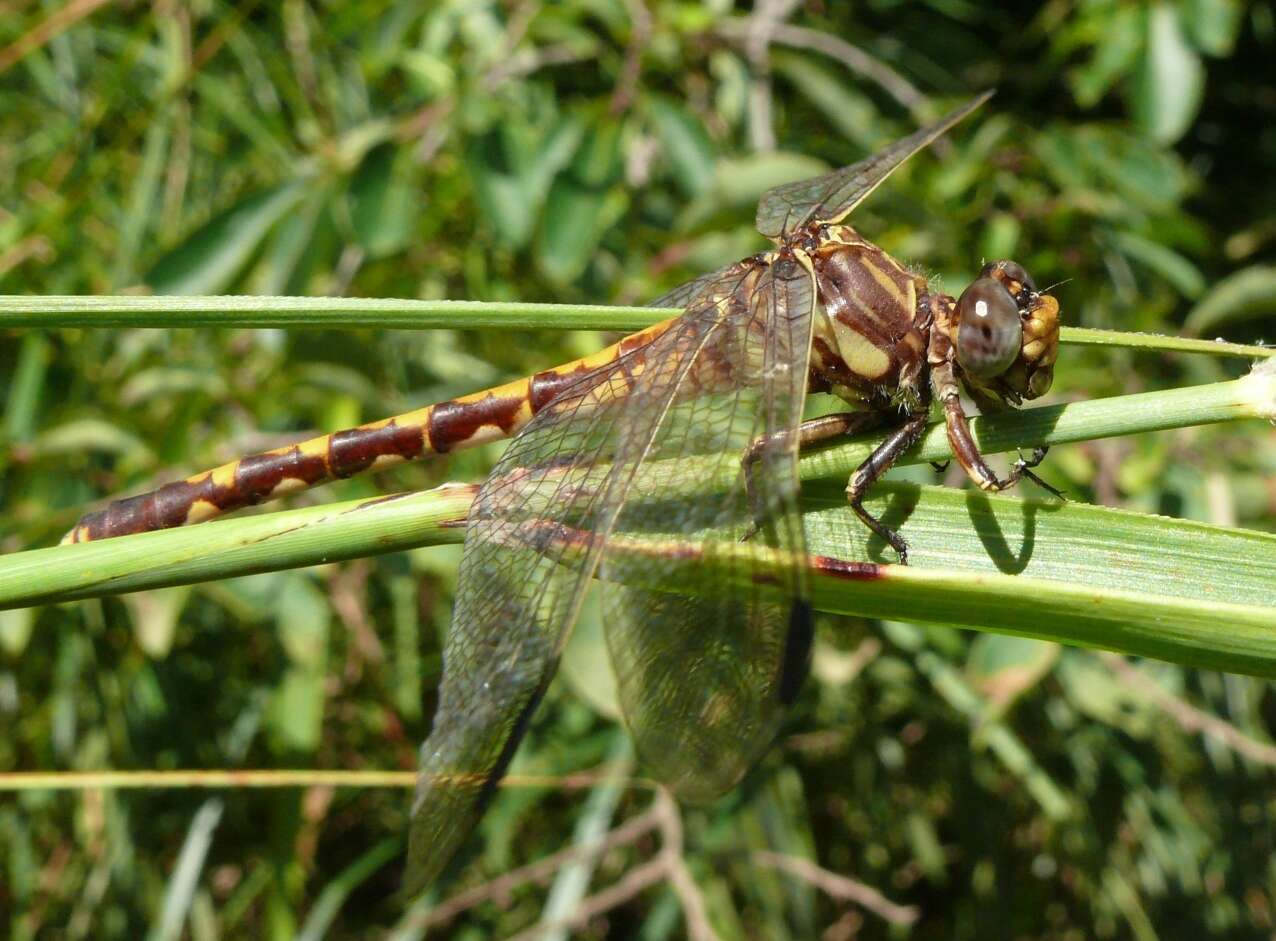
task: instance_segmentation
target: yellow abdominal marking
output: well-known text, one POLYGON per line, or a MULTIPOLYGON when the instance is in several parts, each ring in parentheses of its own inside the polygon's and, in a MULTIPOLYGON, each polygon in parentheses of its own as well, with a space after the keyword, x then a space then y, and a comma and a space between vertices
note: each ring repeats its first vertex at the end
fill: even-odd
POLYGON ((200 480, 206 478, 211 478, 213 487, 218 490, 233 489, 238 462, 223 465, 205 474, 199 475, 189 480, 200 480))
POLYGON ((303 479, 292 477, 283 477, 280 481, 270 492, 269 496, 273 497, 285 495, 294 492, 307 489, 309 486, 303 479))
POLYGON ((328 462, 328 453, 330 445, 330 436, 326 436, 320 438, 307 441, 297 445, 300 455, 304 457, 317 457, 322 458, 326 466, 328 462))
POLYGON ((216 517, 222 512, 215 504, 204 500, 200 500, 193 503, 187 513, 185 523, 190 524, 201 522, 216 517))

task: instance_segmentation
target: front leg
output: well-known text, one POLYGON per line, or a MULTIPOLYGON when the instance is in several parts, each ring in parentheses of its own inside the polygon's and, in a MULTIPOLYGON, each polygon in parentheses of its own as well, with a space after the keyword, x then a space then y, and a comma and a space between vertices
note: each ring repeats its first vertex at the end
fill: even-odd
POLYGON ((862 502, 871 486, 884 475, 901 455, 916 443, 926 428, 928 417, 927 411, 923 409, 911 416, 882 442, 851 476, 846 492, 850 506, 861 520, 897 552, 900 564, 907 564, 907 544, 900 534, 886 526, 863 507, 862 502))
POLYGON ((1008 476, 1000 480, 984 459, 970 432, 968 421, 961 404, 959 396, 954 394, 943 399, 948 439, 954 455, 972 481, 983 490, 989 492, 1000 492, 1014 486, 1022 478, 1029 479, 1056 497, 1063 498, 1063 493, 1042 479, 1030 470, 1040 464, 1048 452, 1047 445, 1034 448, 1032 457, 1026 460, 1021 457, 1014 463, 1008 476))

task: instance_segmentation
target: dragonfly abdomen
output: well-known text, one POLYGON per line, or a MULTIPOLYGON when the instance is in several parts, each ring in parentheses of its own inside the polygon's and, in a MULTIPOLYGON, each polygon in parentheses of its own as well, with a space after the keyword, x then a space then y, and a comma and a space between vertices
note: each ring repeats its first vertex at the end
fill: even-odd
POLYGON ((84 515, 62 542, 89 541, 197 523, 316 485, 427 455, 444 454, 505 438, 519 431, 533 416, 571 384, 645 344, 668 329, 672 321, 666 321, 628 337, 597 354, 510 383, 389 418, 246 457, 140 495, 112 502, 105 509, 84 515))

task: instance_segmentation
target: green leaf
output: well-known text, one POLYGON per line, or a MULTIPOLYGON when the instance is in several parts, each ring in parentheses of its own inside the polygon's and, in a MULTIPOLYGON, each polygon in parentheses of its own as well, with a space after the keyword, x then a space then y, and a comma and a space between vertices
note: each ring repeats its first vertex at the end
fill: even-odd
POLYGON ((702 123, 682 106, 667 98, 655 98, 650 103, 650 114, 656 135, 676 181, 687 195, 696 196, 706 192, 712 184, 715 155, 712 145, 702 123))
POLYGON ((1026 692, 1033 688, 1053 667, 1058 658, 1060 649, 1058 645, 1009 635, 983 634, 976 638, 970 648, 966 668, 967 675, 975 687, 992 702, 995 712, 1002 711, 1026 692))
POLYGON ((600 715, 619 721, 622 713, 618 697, 618 687, 605 637, 598 594, 592 590, 587 596, 579 621, 563 653, 560 670, 560 674, 576 694, 600 715))
POLYGON ((307 577, 299 575, 285 579, 282 592, 277 596, 275 612, 279 625, 281 642, 290 659, 298 666, 321 672, 326 660, 331 609, 325 595, 318 590, 307 577))
POLYGON ((277 749, 284 752, 314 752, 321 740, 326 678, 322 672, 293 666, 286 669, 280 684, 274 692, 269 712, 270 725, 277 749))
POLYGON ((147 228, 154 223, 154 201, 168 161, 171 124, 166 114, 151 123, 147 131, 141 164, 133 181, 128 208, 122 221, 112 277, 113 287, 118 289, 132 282, 137 254, 147 228))
POLYGON ((160 259, 146 275, 145 280, 156 294, 215 294, 227 291, 259 247, 269 231, 293 208, 305 193, 304 183, 293 182, 259 192, 242 200, 198 229, 160 259))
POLYGON ((26 648, 33 630, 38 609, 34 608, 22 608, 12 610, 0 611, 0 651, 15 658, 21 655, 26 648))
POLYGON ((554 178, 547 197, 537 240, 537 261, 541 270, 552 282, 563 284, 574 280, 585 271, 602 237, 623 215, 629 204, 628 192, 619 184, 621 171, 620 124, 605 115, 591 127, 579 145, 571 162, 570 171, 554 178))
POLYGON ((17 362, 9 380, 0 428, 8 442, 25 442, 30 440, 38 424, 41 400, 52 352, 50 340, 46 334, 39 332, 29 332, 22 338, 17 356, 17 362))
POLYGON ((42 456, 70 454, 77 455, 87 452, 94 452, 121 455, 139 462, 145 461, 152 453, 139 438, 111 423, 95 419, 80 419, 54 426, 38 436, 33 445, 35 453, 42 456))
POLYGON ((472 182, 476 201, 481 211, 495 230, 498 240, 514 249, 522 247, 530 237, 534 221, 534 209, 531 195, 517 177, 500 171, 487 159, 487 148, 475 142, 468 150, 466 162, 472 182))
POLYGON ((622 125, 615 119, 605 115, 592 125, 576 152, 571 163, 571 169, 574 179, 583 186, 595 188, 604 188, 620 181, 622 169, 622 156, 621 145, 622 125))
POLYGON ((331 194, 326 188, 319 188, 307 195, 294 210, 289 213, 273 231, 259 263, 254 269, 251 287, 254 293, 273 296, 285 293, 293 284, 304 285, 304 277, 298 277, 319 231, 321 216, 327 224, 328 218, 325 213, 331 194))
POLYGON ((1160 275, 1186 297, 1192 299, 1199 297, 1205 290, 1205 278, 1198 268, 1182 255, 1160 243, 1129 232, 1113 233, 1112 240, 1117 248, 1131 258, 1160 275))
POLYGON ((382 258, 403 250, 410 242, 421 211, 420 191, 403 178, 396 165, 399 152, 396 146, 387 143, 371 149, 361 163, 350 184, 351 214, 356 239, 370 259, 382 258))
POLYGON ((1141 695, 1124 683, 1097 658, 1080 651, 1064 651, 1055 674, 1069 701, 1080 712, 1137 738, 1143 738, 1153 733, 1163 718, 1159 712, 1151 708, 1145 696, 1141 695))
MULTIPOLYGON (((775 72, 792 83, 804 97, 808 99, 843 137, 857 145, 866 153, 883 142, 878 112, 871 100, 846 82, 844 78, 800 55, 779 52, 772 55, 772 64, 775 72)), ((848 155, 843 164, 853 163, 856 158, 848 155)))
MULTIPOLYGON (((721 217, 732 216, 738 219, 741 210, 747 209, 751 215, 762 193, 775 186, 811 177, 827 171, 828 167, 824 162, 806 155, 776 151, 735 158, 724 158, 715 165, 712 185, 707 191, 692 200, 677 220, 676 227, 679 231, 706 229, 721 217)), ((750 227, 749 236, 753 244, 757 244, 757 232, 750 227)))
POLYGON ((1205 295, 1191 312, 1184 325, 1184 331, 1194 335, 1203 335, 1232 324, 1261 318, 1276 314, 1276 266, 1253 266, 1236 272, 1219 282, 1205 295))
POLYGON ((523 248, 531 238, 537 216, 554 180, 570 162, 584 134, 584 120, 571 116, 559 121, 549 130, 511 128, 495 131, 474 140, 467 149, 468 164, 477 200, 482 211, 496 229, 498 237, 512 248, 523 248))
POLYGON ((1245 10, 1244 5, 1234 0, 1180 0, 1177 4, 1181 21, 1196 46, 1207 55, 1218 57, 1228 56, 1232 53, 1239 34, 1245 10))
POLYGON ((153 659, 164 659, 170 651, 180 616, 192 591, 187 585, 177 587, 128 594, 122 600, 130 614, 136 639, 140 648, 153 659))
POLYGON ((606 191, 587 188, 567 178, 559 178, 552 188, 547 201, 537 244, 537 260, 542 271, 551 281, 561 284, 572 281, 584 272, 604 233, 623 213, 629 199, 621 189, 606 191))
POLYGON ((329 931, 337 920, 343 905, 352 893, 364 884, 379 870, 395 859, 403 851, 403 838, 392 835, 380 841, 358 856, 328 882, 318 894, 303 924, 297 933, 295 941, 319 941, 330 936, 329 931))
POLYGON ((1205 73, 1199 55, 1189 44, 1173 7, 1163 2, 1154 5, 1149 12, 1144 58, 1134 97, 1134 112, 1137 120, 1147 134, 1160 143, 1166 144, 1175 142, 1185 133, 1197 114, 1204 92, 1205 73))
POLYGON ((1136 4, 1116 8, 1105 18, 1092 56, 1088 62, 1069 72, 1069 79, 1077 104, 1084 108, 1090 108, 1097 104, 1114 84, 1130 72, 1137 63, 1144 39, 1144 13, 1136 4))

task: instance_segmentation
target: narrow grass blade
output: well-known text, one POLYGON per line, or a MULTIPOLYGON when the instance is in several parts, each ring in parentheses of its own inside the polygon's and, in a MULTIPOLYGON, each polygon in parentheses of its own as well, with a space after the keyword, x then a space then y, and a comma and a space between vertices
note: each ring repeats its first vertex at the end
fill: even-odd
POLYGON ((211 847, 213 837, 224 811, 224 802, 219 798, 210 798, 202 804, 192 820, 175 867, 165 891, 163 905, 159 918, 147 936, 147 941, 174 941, 179 938, 193 899, 196 887, 211 847))
MULTIPOLYGON (((403 495, 208 523, 194 527, 0 556, 0 610, 314 564, 458 540, 474 486, 453 485, 422 494, 403 495)), ((1266 363, 1241 379, 1188 388, 1031 409, 975 420, 971 427, 984 453, 1230 420, 1276 417, 1276 368, 1266 363)), ((873 451, 877 438, 867 437, 801 456, 800 467, 803 480, 844 480, 873 451)), ((944 459, 950 454, 943 426, 937 423, 900 462, 905 464, 944 459)), ((689 467, 678 479, 688 489, 714 485, 689 467)), ((858 553, 834 553, 846 558, 862 558, 858 553)))
MULTIPOLYGON (((473 329, 479 328, 635 331, 680 313, 680 309, 631 306, 435 300, 278 296, 44 296, 0 295, 0 329, 78 327, 101 328, 287 327, 330 328, 473 329)), ((1201 353, 1210 355, 1255 359, 1276 357, 1276 348, 1204 340, 1064 326, 1060 342, 1073 345, 1129 348, 1151 352, 1201 353)))

